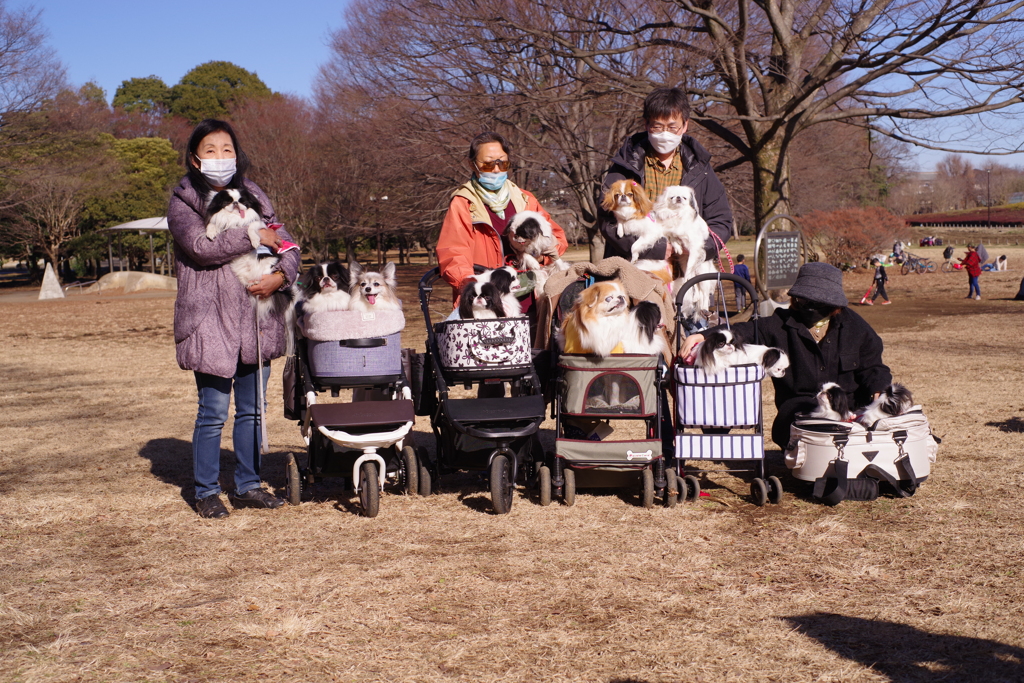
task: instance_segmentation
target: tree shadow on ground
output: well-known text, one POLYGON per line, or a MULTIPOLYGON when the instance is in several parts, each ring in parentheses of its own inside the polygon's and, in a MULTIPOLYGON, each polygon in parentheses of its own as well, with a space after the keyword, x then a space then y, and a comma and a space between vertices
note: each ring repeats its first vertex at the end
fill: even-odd
POLYGON ((783 618, 801 633, 816 640, 841 656, 864 665, 898 683, 927 682, 938 680, 954 682, 981 681, 988 683, 1018 681, 1024 680, 1024 649, 985 639, 930 633, 908 625, 827 613, 814 613, 805 615, 783 618))
POLYGON ((985 426, 997 427, 1001 432, 1012 433, 1024 433, 1024 419, 1015 416, 1003 421, 994 421, 985 423, 985 426))

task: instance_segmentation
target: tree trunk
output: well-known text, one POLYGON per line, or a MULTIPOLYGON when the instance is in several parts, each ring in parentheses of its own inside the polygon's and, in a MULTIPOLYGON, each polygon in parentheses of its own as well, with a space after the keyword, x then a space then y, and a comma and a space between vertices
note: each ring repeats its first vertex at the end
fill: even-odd
POLYGON ((600 231, 596 227, 587 229, 589 240, 590 262, 595 264, 604 259, 605 242, 604 238, 600 231))
POLYGON ((791 193, 788 158, 784 154, 781 147, 781 141, 769 141, 754 158, 754 210, 755 230, 759 231, 766 221, 774 215, 790 213, 790 197, 791 193))

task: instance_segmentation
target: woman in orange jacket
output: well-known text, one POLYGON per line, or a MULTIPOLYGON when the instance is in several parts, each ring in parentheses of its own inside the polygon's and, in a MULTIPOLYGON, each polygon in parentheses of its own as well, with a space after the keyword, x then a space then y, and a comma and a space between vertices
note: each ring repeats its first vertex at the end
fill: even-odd
POLYGON ((478 134, 471 142, 467 160, 473 177, 453 192, 451 203, 442 226, 436 249, 441 276, 452 286, 456 301, 464 281, 474 274, 474 265, 495 268, 503 266, 511 252, 504 230, 516 212, 527 210, 540 212, 550 223, 557 242, 557 256, 563 254, 568 246, 564 232, 541 206, 533 194, 515 185, 507 176, 511 166, 509 144, 499 133, 491 132, 478 134))

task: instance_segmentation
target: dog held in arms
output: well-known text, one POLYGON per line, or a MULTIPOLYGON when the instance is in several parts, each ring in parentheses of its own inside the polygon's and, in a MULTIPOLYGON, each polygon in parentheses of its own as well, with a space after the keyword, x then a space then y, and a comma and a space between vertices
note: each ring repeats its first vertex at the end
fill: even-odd
MULTIPOLYGON (((710 236, 710 229, 700 214, 696 198, 692 189, 686 186, 671 186, 666 188, 654 203, 652 214, 658 227, 658 235, 638 241, 633 247, 635 256, 638 249, 647 249, 663 235, 673 248, 673 259, 677 262, 681 275, 673 284, 673 290, 677 291, 686 281, 701 274, 716 272, 713 263, 707 257, 706 244, 710 236)), ((683 304, 683 313, 688 317, 702 315, 709 310, 715 282, 709 280, 692 287, 688 292, 683 304)))
MULTIPOLYGON (((259 231, 267 227, 260 214, 260 203, 247 189, 241 188, 223 190, 211 194, 205 213, 206 234, 211 241, 224 232, 237 229, 245 230, 253 247, 252 251, 235 258, 229 265, 244 287, 259 281, 263 276, 272 273, 280 261, 280 257, 267 249, 265 253, 259 253, 260 242, 259 231)), ((250 298, 260 321, 266 320, 272 310, 279 313, 285 322, 285 329, 290 332, 294 325, 294 312, 292 304, 295 297, 293 288, 281 288, 270 297, 260 298, 250 294, 250 298)), ((293 335, 287 332, 286 337, 290 349, 293 335)))
POLYGON ((519 265, 522 269, 535 272, 536 288, 543 292, 543 285, 550 273, 556 270, 561 271, 567 270, 570 266, 558 256, 557 243, 549 221, 538 211, 520 211, 513 216, 507 228, 509 243, 519 265), (542 266, 539 259, 548 255, 553 261, 548 267, 542 266))
POLYGON ((622 180, 612 183, 602 200, 602 208, 613 213, 617 222, 617 235, 621 237, 629 235, 638 237, 632 248, 631 262, 639 269, 652 273, 668 285, 672 282, 671 267, 667 260, 640 259, 639 255, 652 247, 662 237, 662 233, 651 214, 652 204, 645 191, 637 182, 629 180, 622 180))

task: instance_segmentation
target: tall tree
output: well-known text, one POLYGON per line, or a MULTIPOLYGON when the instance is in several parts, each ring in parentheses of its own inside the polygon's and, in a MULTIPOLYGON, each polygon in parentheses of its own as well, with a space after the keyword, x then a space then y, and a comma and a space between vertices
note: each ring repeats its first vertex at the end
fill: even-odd
POLYGON ((230 106, 239 103, 247 98, 257 98, 270 96, 271 91, 256 74, 227 61, 211 61, 198 66, 184 75, 179 83, 171 88, 169 105, 171 113, 185 118, 194 124, 205 118, 222 118, 227 116, 230 106))
POLYGON ((123 81, 116 91, 112 104, 115 108, 119 108, 127 112, 134 112, 162 114, 168 111, 171 99, 170 94, 170 89, 159 76, 152 75, 144 78, 133 78, 123 81))

